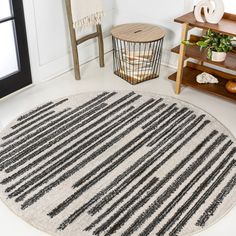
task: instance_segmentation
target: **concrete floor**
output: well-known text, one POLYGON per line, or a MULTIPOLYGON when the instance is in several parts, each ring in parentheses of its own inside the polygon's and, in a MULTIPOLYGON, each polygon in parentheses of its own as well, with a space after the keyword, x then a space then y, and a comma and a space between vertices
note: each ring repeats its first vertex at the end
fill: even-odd
MULTIPOLYGON (((201 108, 211 114, 230 130, 236 138, 236 104, 195 90, 190 88, 184 87, 180 95, 174 95, 174 83, 166 79, 174 70, 162 65, 160 78, 133 86, 113 74, 112 67, 112 59, 111 54, 106 54, 106 68, 100 69, 96 60, 90 62, 82 66, 82 81, 77 81, 73 79, 73 71, 68 72, 56 78, 46 82, 32 86, 26 89, 8 97, 0 100, 0 130, 12 120, 22 113, 33 108, 38 105, 47 101, 83 92, 91 91, 112 90, 127 90, 151 92, 164 95, 175 97, 193 104, 201 108)), ((39 231, 18 218, 0 201, 0 235, 9 236, 43 236, 48 234, 39 231)), ((236 227, 235 223, 236 215, 236 207, 217 224, 198 234, 198 236, 236 236, 236 227)))

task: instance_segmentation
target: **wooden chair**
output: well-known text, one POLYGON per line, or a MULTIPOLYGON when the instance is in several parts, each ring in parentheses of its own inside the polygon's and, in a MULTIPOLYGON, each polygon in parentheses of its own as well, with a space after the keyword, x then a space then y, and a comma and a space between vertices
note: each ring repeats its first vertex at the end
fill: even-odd
POLYGON ((80 80, 81 78, 80 71, 80 67, 78 55, 78 45, 79 45, 86 41, 94 38, 98 38, 99 55, 99 59, 100 67, 104 67, 104 46, 102 29, 101 24, 96 25, 96 32, 90 34, 85 36, 78 39, 77 40, 76 33, 76 32, 73 26, 72 13, 71 4, 71 0, 65 0, 66 2, 66 8, 68 21, 69 25, 70 35, 71 40, 73 57, 74 67, 75 76, 76 80, 80 80))

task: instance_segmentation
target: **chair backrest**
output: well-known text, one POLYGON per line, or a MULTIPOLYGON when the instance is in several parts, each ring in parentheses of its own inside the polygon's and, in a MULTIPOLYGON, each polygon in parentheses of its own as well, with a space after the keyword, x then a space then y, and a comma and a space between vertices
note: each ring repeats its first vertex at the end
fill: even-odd
POLYGON ((71 5, 71 0, 65 0, 66 5, 66 9, 68 22, 70 33, 71 42, 72 48, 73 57, 74 65, 75 77, 78 81, 81 77, 80 72, 80 68, 78 54, 78 45, 81 44, 86 41, 94 38, 98 38, 99 53, 99 57, 100 67, 104 67, 104 46, 102 30, 101 24, 96 25, 96 32, 89 34, 81 38, 77 39, 76 34, 76 30, 74 29, 73 22, 72 12, 71 5))

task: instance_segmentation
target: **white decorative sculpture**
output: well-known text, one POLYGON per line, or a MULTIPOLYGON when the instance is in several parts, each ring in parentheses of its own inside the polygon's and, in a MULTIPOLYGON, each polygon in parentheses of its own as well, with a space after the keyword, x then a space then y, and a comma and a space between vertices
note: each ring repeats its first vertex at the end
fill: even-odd
POLYGON ((198 75, 197 78, 197 82, 201 84, 205 84, 210 83, 212 84, 219 83, 218 79, 216 78, 212 75, 208 73, 204 72, 203 73, 198 75))
POLYGON ((209 23, 214 24, 218 24, 219 22, 222 18, 224 14, 224 5, 223 0, 201 0, 196 6, 194 12, 195 17, 197 21, 201 22, 205 22, 205 20, 208 22, 209 23), (202 13, 202 8, 204 13, 205 19, 204 21, 201 13, 202 13))

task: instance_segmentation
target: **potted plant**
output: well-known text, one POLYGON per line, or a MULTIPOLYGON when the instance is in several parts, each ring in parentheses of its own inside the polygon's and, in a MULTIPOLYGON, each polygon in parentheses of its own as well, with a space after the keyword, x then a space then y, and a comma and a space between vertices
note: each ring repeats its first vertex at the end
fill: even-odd
POLYGON ((199 46, 201 51, 203 49, 207 50, 207 58, 210 60, 217 62, 221 62, 225 60, 227 52, 229 52, 233 50, 233 41, 235 41, 232 36, 226 35, 219 33, 211 31, 213 30, 208 29, 206 33, 199 41, 195 42, 190 42, 189 40, 183 41, 181 42, 184 44, 188 46, 195 45, 199 46))

